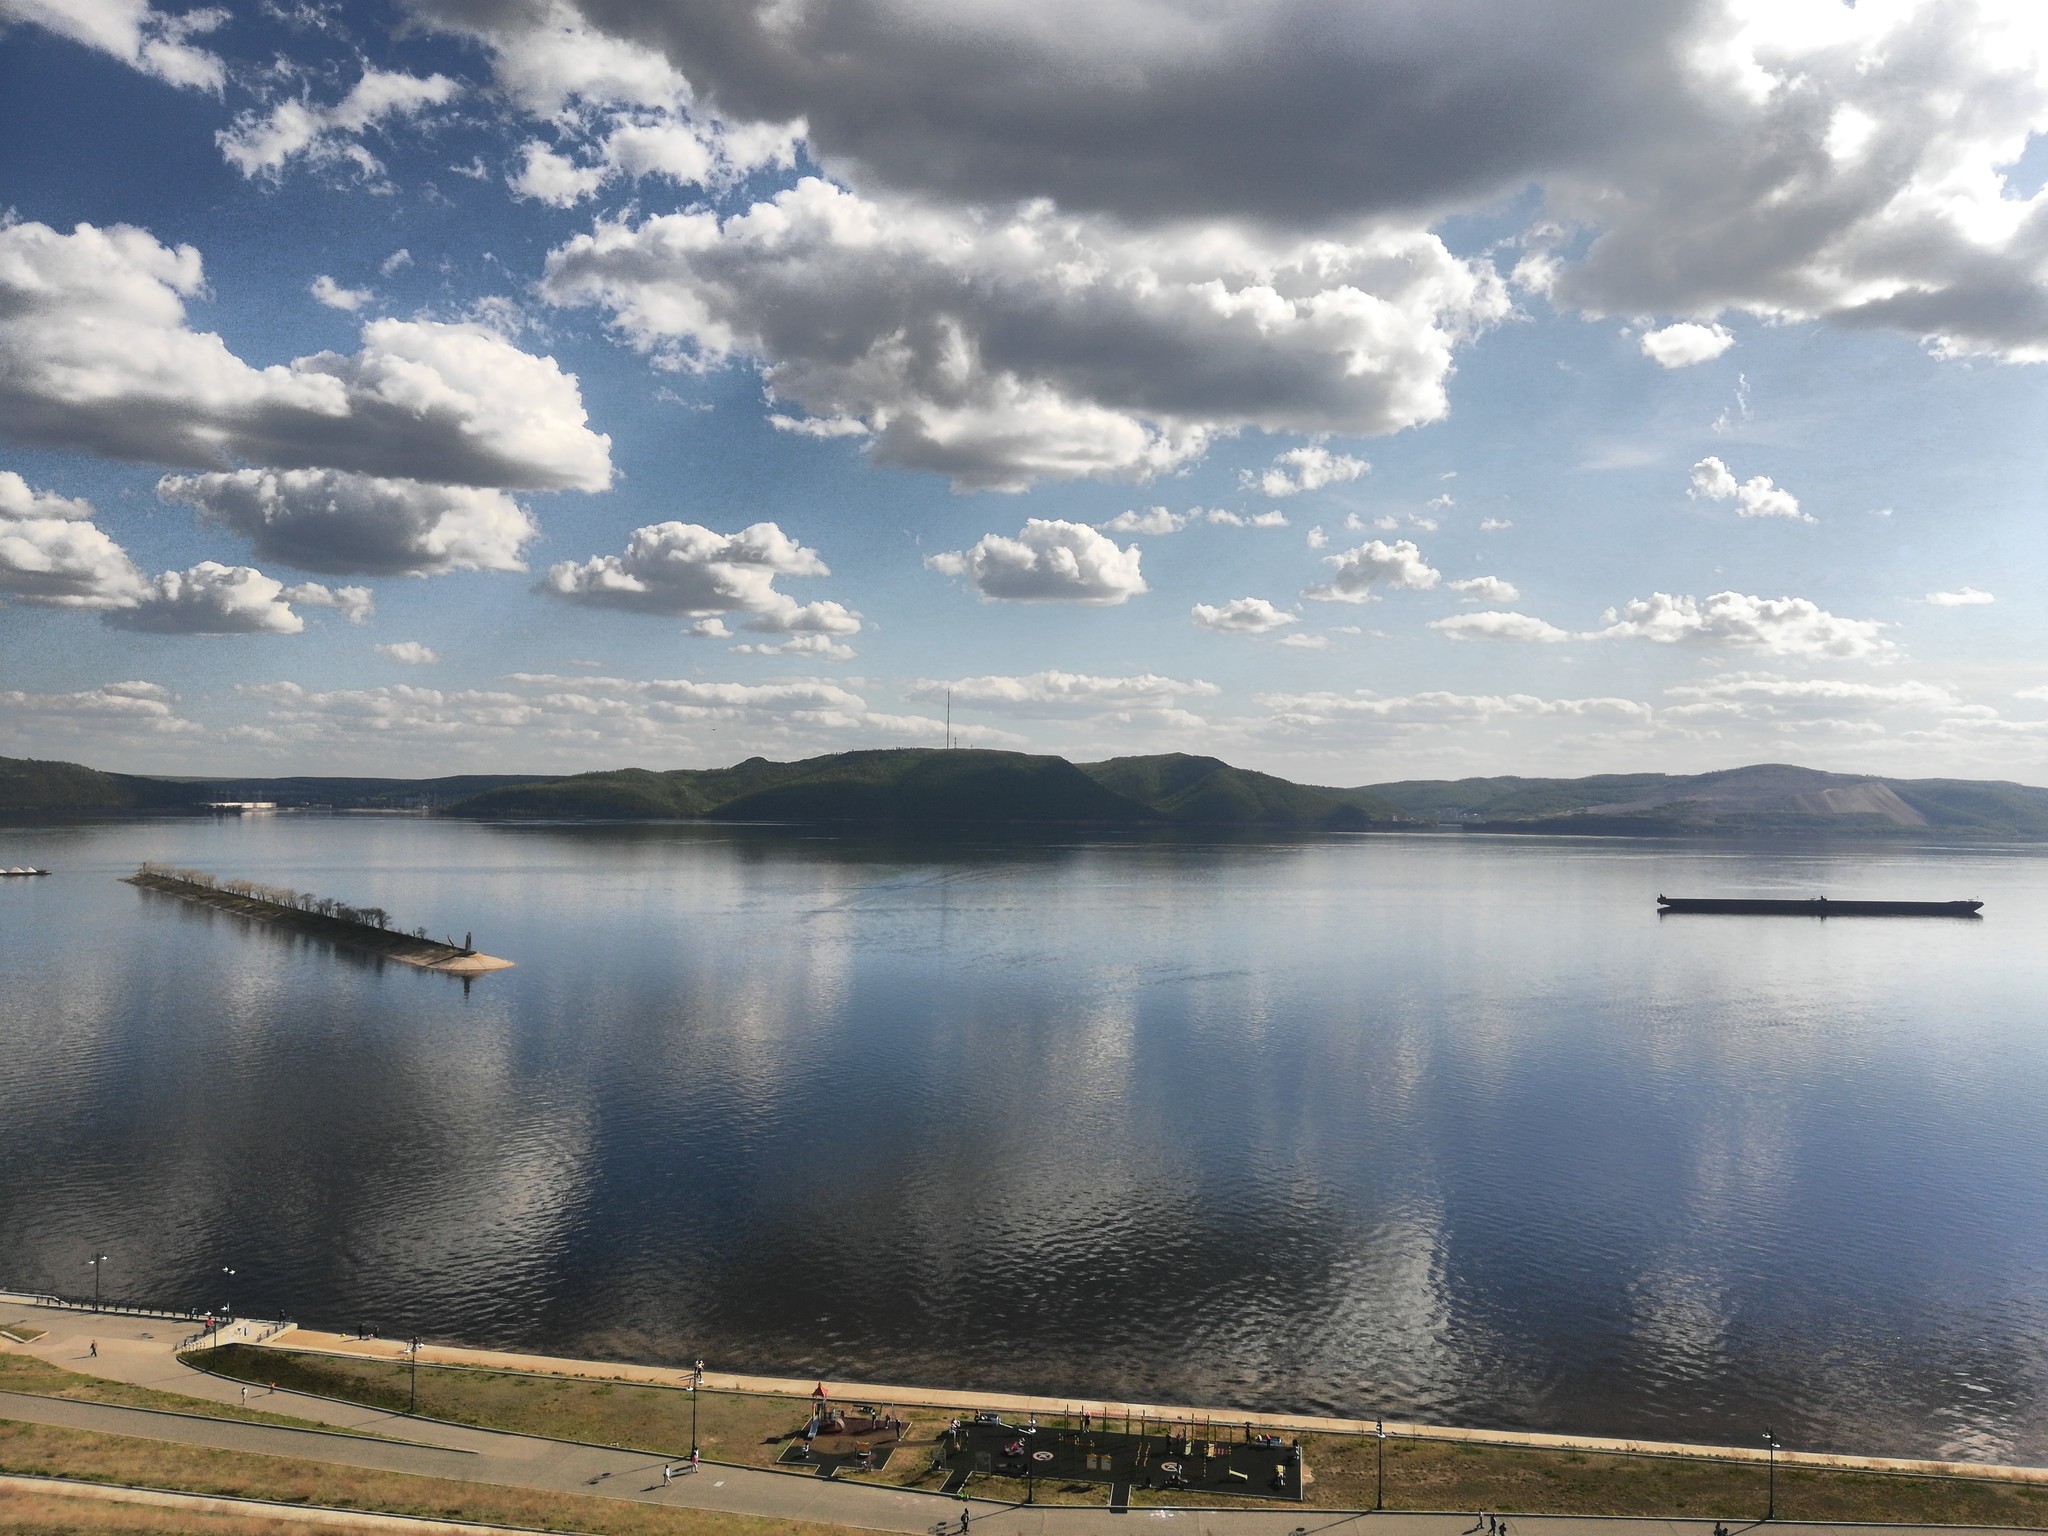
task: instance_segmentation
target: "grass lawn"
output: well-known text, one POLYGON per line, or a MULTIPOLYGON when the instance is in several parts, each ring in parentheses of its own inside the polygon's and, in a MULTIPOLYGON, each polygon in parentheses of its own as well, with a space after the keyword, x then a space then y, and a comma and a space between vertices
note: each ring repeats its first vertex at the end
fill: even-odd
MULTIPOLYGON (((1629 1456, 1478 1445, 1467 1442, 1390 1439, 1387 1444, 1386 1504, 1391 1509, 1674 1516, 1744 1521, 1760 1517, 1766 1506, 1766 1469, 1761 1465, 1690 1458, 1629 1456)), ((1779 1520, 2034 1526, 2048 1525, 2048 1486, 1999 1481, 1918 1477, 1781 1467, 1777 1471, 1776 1509, 1779 1520)), ((1314 1476, 1309 1502, 1327 1507, 1372 1508, 1375 1492, 1375 1443, 1370 1437, 1307 1436, 1304 1455, 1314 1476)))
MULTIPOLYGON (((1387 1506, 1394 1509, 1673 1516, 1743 1521, 1762 1515, 1765 1498, 1765 1468, 1702 1458, 1645 1457, 1504 1447, 1457 1441, 1390 1439, 1387 1446, 1387 1506)), ((680 1456, 689 1448, 691 1394, 681 1388, 423 1366, 419 1372, 419 1412, 455 1422, 680 1456)), ((1986 1480, 1911 1477, 1779 1467, 1776 1508, 1780 1519, 2048 1527, 2048 1486, 1986 1480)), ((224 1374, 403 1411, 411 1373, 404 1364, 232 1345, 196 1358, 224 1374)), ((698 1402, 700 1442, 708 1458, 731 1463, 768 1467, 809 1415, 807 1399, 706 1391, 698 1402)), ((1305 1503, 1314 1509, 1370 1509, 1375 1497, 1375 1443, 1370 1437, 1304 1436, 1311 1481, 1305 1503)), ((906 1410, 910 1428, 886 1468, 856 1479, 935 1491, 944 1476, 928 1470, 937 1434, 952 1413, 940 1408, 906 1410)), ((1286 1503, 1203 1492, 1145 1492, 1132 1495, 1138 1505, 1206 1504, 1286 1509, 1286 1503)), ((1036 1489, 1039 1503, 1106 1505, 1108 1487, 1049 1480, 1036 1489)), ((1023 1500, 1022 1481, 976 1476, 969 1490, 979 1498, 1023 1500)))
POLYGON ((388 1528, 357 1522, 311 1524, 303 1518, 281 1513, 220 1513, 119 1502, 61 1489, 18 1492, 0 1488, 0 1536, 388 1536, 388 1528))
POLYGON ((78 1374, 27 1355, 0 1350, 0 1389, 74 1400, 171 1411, 196 1415, 302 1428, 315 1427, 310 1421, 78 1374))
POLYGON ((24 1321, 16 1321, 0 1326, 0 1336, 21 1343, 33 1343, 45 1336, 46 1331, 24 1321))
MULTIPOLYGON (((839 1536, 840 1527, 691 1510, 657 1508, 601 1498, 514 1489, 198 1447, 0 1420, 0 1472, 68 1478, 173 1491, 269 1499, 282 1502, 585 1533, 589 1536, 839 1536)), ((166 1510, 156 1523, 128 1529, 189 1531, 197 1528, 166 1510)), ((15 1528, 41 1536, 66 1527, 18 1522, 15 1528)))

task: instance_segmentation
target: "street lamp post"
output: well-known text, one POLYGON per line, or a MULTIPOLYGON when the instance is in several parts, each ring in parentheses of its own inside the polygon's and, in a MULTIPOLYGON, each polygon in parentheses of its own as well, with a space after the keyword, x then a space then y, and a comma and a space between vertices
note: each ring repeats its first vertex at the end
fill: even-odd
POLYGON ((94 1283, 93 1312, 98 1313, 100 1309, 100 1292, 101 1267, 111 1256, 96 1250, 95 1255, 86 1262, 93 1269, 94 1283))
POLYGON ((1770 1521, 1775 1515, 1775 1452, 1780 1446, 1771 1429, 1767 1428, 1763 1438, 1767 1449, 1767 1508, 1765 1519, 1770 1521))
POLYGON ((699 1453, 698 1418, 698 1400, 701 1392, 702 1374, 705 1362, 698 1358, 694 1363, 693 1383, 691 1388, 692 1418, 691 1435, 692 1455, 694 1459, 699 1453))
POLYGON ((1386 1433, 1383 1420, 1376 1420, 1377 1456, 1377 1477, 1375 1511, 1384 1510, 1385 1451, 1386 1433))
POLYGON ((410 1371, 410 1391, 408 1411, 409 1416, 416 1413, 417 1397, 417 1371, 420 1340, 416 1334, 411 1340, 410 1349, 411 1362, 410 1371))
MULTIPOLYGON (((232 1314, 231 1303, 223 1303, 221 1310, 224 1315, 215 1332, 214 1347, 217 1351, 221 1346, 223 1333, 228 1319, 232 1314)), ((221 1272, 230 1282, 236 1275, 238 1270, 224 1265, 221 1272)))

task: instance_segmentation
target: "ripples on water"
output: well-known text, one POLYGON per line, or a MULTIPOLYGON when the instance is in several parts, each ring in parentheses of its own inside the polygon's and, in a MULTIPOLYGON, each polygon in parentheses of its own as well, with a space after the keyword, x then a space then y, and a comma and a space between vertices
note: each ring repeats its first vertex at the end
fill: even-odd
POLYGON ((0 1283, 87 1292, 86 1255, 105 1247, 109 1293, 515 1346, 776 1371, 1747 1442, 1769 1421, 1790 1444, 2006 1459, 2048 1457, 2046 1249, 2041 853, 1376 837, 1294 842, 906 842, 743 829, 482 827, 410 820, 282 818, 0 831, 0 863, 47 863, 51 878, 0 884, 0 1283), (163 858, 377 904, 521 962, 469 988, 117 884, 140 858, 163 858), (1982 923, 1656 918, 1657 892, 1817 891, 1986 899, 1982 923))

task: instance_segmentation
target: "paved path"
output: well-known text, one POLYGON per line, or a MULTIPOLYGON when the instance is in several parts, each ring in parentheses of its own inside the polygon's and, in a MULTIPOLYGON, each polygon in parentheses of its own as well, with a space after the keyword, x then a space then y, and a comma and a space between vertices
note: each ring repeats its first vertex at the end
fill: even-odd
MULTIPOLYGON (((426 1421, 286 1391, 252 1393, 249 1406, 339 1428, 393 1437, 385 1440, 0 1392, 0 1417, 236 1451, 508 1486, 901 1533, 930 1533, 944 1521, 957 1528, 959 1501, 873 1486, 710 1464, 664 1487, 658 1457, 426 1421)), ((1140 1509, 1121 1515, 1100 1508, 1018 1507, 979 1500, 971 1502, 972 1529, 990 1536, 1125 1536, 1158 1521, 1171 1536, 1316 1536, 1357 1531, 1358 1536, 1473 1536, 1471 1515, 1343 1514, 1302 1508, 1225 1510, 1140 1509)), ((240 1403, 240 1385, 182 1365, 173 1351, 190 1326, 179 1322, 7 1304, 10 1319, 23 1316, 48 1332, 31 1346, 10 1346, 64 1368, 217 1402, 240 1403)), ((1705 1536, 1711 1521, 1513 1516, 1520 1536, 1705 1536)), ((1953 1536, 1957 1528, 1800 1525, 1801 1536, 1912 1536, 1916 1530, 1939 1530, 1953 1536)))
MULTIPOLYGON (((1095 1399, 829 1381, 822 1383, 840 1401, 1075 1416, 1085 1411, 1106 1422, 1143 1416, 1153 1423, 1213 1421, 1226 1427, 1240 1424, 1283 1433, 1371 1434, 1375 1421, 1311 1415, 1209 1409, 1095 1399)), ((1693 1456, 1764 1464, 1768 1453, 1760 1446, 1722 1446, 1620 1438, 1464 1428, 1386 1421, 1389 1436, 1591 1452, 1693 1456)), ((629 1381, 675 1387, 690 1384, 693 1372, 683 1368, 587 1361, 458 1346, 426 1344, 419 1351, 422 1363, 527 1373, 629 1381)), ((2028 1482, 2048 1482, 2048 1467, 2026 1467, 1780 1450, 1778 1464, 1933 1475, 1994 1476, 2028 1482)), ((406 1358, 406 1342, 382 1337, 369 1339, 294 1327, 262 1342, 265 1347, 389 1360, 406 1358)), ((814 1382, 707 1370, 702 1379, 705 1389, 809 1396, 814 1382)))

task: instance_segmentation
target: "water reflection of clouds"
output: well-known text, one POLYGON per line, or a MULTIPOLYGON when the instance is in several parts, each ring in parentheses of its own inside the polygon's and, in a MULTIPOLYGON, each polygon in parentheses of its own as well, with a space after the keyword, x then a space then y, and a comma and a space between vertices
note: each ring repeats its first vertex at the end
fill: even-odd
POLYGON ((1554 1427, 1731 1432, 1767 1408, 1783 1433, 1914 1450, 2041 1446, 2048 1137, 2031 1111, 2048 1084, 2032 1003, 2048 963, 2010 938, 2044 916, 2033 863, 2001 857, 2000 918, 1964 935, 1875 927, 1660 925, 1653 894, 1752 878, 1977 881, 1981 867, 1730 852, 1419 838, 1182 843, 801 837, 752 829, 285 825, 262 827, 130 828, 97 842, 463 918, 522 963, 472 992, 202 923, 138 921, 134 897, 71 908, 106 938, 83 963, 19 967, 33 1022, 0 1019, 0 1148, 47 1172, 35 1207, 0 1194, 0 1230, 46 1268, 108 1228, 148 1283, 186 1284, 232 1247, 302 1314, 398 1324, 400 1309, 470 1336, 681 1357, 697 1346, 746 1365, 1340 1407, 1554 1427))

